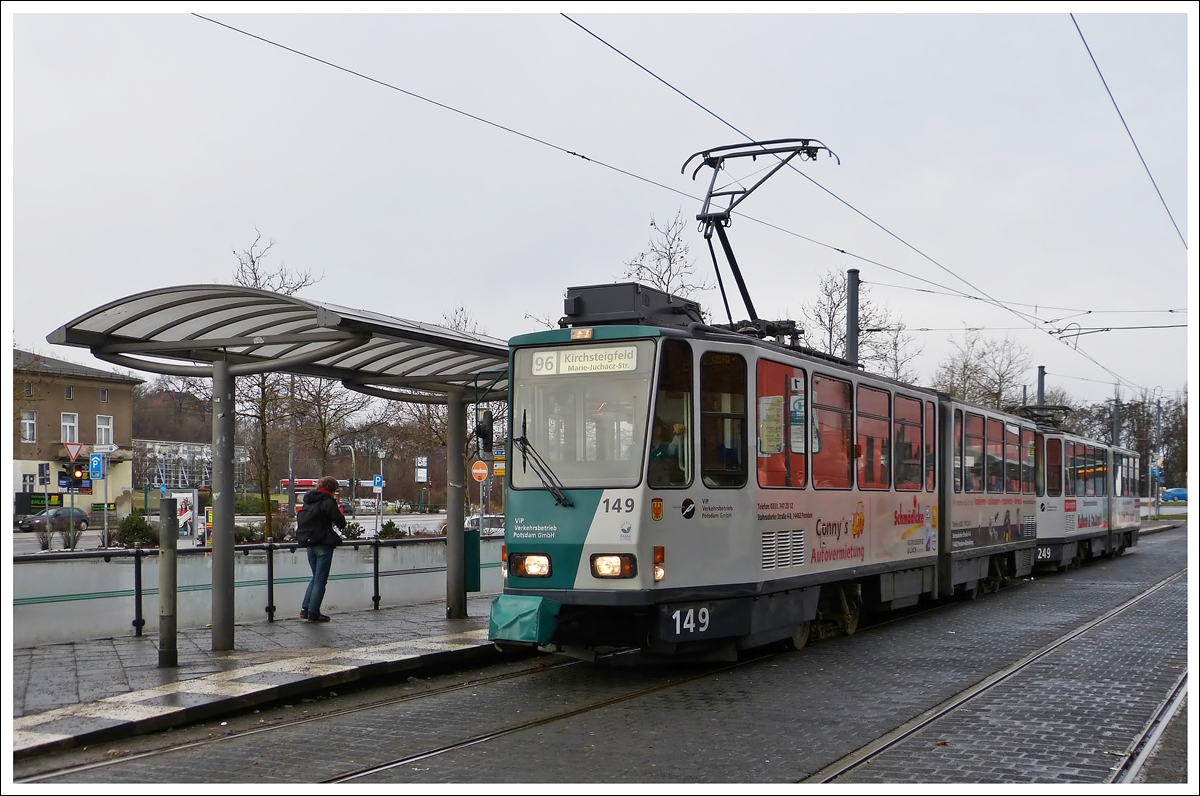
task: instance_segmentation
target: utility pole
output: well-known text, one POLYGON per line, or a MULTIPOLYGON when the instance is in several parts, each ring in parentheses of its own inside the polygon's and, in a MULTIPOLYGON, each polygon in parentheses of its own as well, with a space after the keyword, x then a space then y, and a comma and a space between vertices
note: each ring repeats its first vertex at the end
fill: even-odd
POLYGON ((1044 387, 1045 379, 1045 366, 1038 366, 1037 402, 1039 407, 1045 405, 1045 391, 1044 387))
POLYGON ((850 363, 857 365, 859 360, 859 269, 848 269, 847 274, 847 321, 846 344, 846 358, 850 363))

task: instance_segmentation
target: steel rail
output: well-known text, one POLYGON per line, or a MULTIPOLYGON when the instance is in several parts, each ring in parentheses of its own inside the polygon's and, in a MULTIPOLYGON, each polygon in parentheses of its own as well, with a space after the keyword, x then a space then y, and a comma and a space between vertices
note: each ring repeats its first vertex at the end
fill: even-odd
POLYGON ((1141 732, 1126 751, 1121 762, 1113 768, 1113 773, 1106 779, 1106 783, 1133 783, 1156 748, 1163 733, 1180 710, 1187 695, 1187 672, 1180 677, 1141 732))
POLYGON ((1188 571, 1185 567, 1096 618, 1081 625, 1022 658, 1016 662, 988 676, 974 685, 947 699, 870 743, 826 766, 801 782, 808 783, 826 783, 831 782, 860 767, 890 748, 915 735, 919 731, 954 712, 997 685, 1008 680, 1032 664, 1137 604, 1183 576, 1188 571))
POLYGON ((572 660, 567 662, 535 667, 520 671, 480 678, 415 694, 410 694, 323 713, 319 715, 285 721, 270 725, 232 733, 218 737, 191 741, 119 757, 41 773, 30 777, 15 779, 14 783, 49 781, 59 777, 120 765, 132 761, 150 758, 270 732, 286 729, 313 722, 336 718, 413 701, 441 696, 465 689, 521 678, 580 664, 582 661, 572 660))

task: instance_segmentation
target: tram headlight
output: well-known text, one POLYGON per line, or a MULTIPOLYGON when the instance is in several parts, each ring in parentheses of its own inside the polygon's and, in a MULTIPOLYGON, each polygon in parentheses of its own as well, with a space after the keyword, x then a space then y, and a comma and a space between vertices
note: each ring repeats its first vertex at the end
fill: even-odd
POLYGON ((618 578, 631 578, 636 576, 637 572, 636 558, 631 554, 596 554, 591 556, 591 566, 594 577, 607 579, 618 578))
POLYGON ((508 556, 511 575, 522 577, 549 577, 551 573, 551 565, 549 556, 542 554, 512 554, 508 556))
POLYGON ((659 582, 663 580, 665 576, 665 568, 660 564, 656 564, 654 567, 654 581, 659 582))

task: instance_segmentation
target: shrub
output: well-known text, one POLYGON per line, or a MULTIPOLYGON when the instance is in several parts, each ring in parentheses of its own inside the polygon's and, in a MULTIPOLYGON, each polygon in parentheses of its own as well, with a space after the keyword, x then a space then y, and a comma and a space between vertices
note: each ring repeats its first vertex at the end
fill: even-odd
POLYGON ((122 520, 112 535, 112 540, 118 545, 128 548, 140 546, 145 547, 158 546, 158 534, 156 529, 144 516, 137 514, 130 514, 122 520))
POLYGON ((296 523, 294 519, 281 518, 277 518, 272 522, 271 535, 271 540, 276 543, 288 541, 294 541, 296 523))
POLYGON ((365 532, 365 528, 357 522, 352 521, 347 523, 346 527, 342 532, 344 538, 347 539, 354 540, 361 539, 365 532))
POLYGON ((264 513, 264 505, 261 495, 250 493, 238 493, 235 497, 235 513, 241 515, 260 515, 264 513))
POLYGON ((244 526, 235 524, 234 528, 235 544, 247 544, 257 542, 262 540, 262 533, 260 525, 256 523, 249 523, 244 526))
POLYGON ((378 534, 379 539, 395 539, 404 538, 409 535, 407 530, 398 527, 396 523, 392 520, 387 520, 382 526, 378 534))

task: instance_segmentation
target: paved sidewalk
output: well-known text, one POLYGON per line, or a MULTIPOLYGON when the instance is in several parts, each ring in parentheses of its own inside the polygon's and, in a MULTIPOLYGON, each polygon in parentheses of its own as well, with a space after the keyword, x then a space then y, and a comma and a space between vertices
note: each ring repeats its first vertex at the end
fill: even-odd
POLYGON ((487 638, 491 594, 469 598, 467 620, 446 620, 444 601, 333 615, 330 623, 311 623, 296 618, 236 625, 234 651, 212 652, 210 628, 180 630, 177 635, 178 668, 158 669, 158 635, 96 639, 13 650, 13 754, 16 758, 188 724, 275 700, 374 676, 400 673, 424 668, 483 661, 499 654, 487 638))

